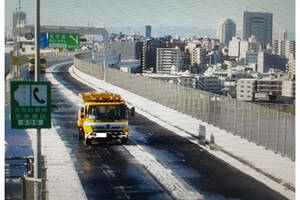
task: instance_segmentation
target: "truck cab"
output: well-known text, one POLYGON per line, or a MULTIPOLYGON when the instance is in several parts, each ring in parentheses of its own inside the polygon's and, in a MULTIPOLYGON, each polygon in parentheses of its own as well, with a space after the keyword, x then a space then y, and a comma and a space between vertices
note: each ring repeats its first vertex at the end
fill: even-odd
POLYGON ((93 140, 100 141, 121 140, 121 144, 126 144, 128 140, 130 133, 129 126, 128 122, 129 114, 134 115, 134 108, 130 111, 121 96, 117 94, 107 93, 91 92, 93 93, 80 93, 79 96, 83 102, 83 106, 79 109, 78 113, 78 117, 77 124, 79 132, 79 139, 84 140, 85 144, 91 144, 93 140))
MULTIPOLYGON (((32 55, 28 58, 28 69, 29 73, 34 73, 35 67, 35 56, 34 54, 32 55)), ((40 72, 42 73, 46 73, 46 58, 42 55, 40 55, 40 72)))

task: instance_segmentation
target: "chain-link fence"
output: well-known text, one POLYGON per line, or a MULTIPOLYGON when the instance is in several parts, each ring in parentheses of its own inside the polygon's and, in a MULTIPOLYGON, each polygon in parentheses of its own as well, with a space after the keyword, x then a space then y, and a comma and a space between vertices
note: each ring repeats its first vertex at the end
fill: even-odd
MULTIPOLYGON (((240 136, 248 140, 256 143, 290 158, 295 160, 295 116, 285 112, 275 110, 259 105, 252 103, 240 101, 223 96, 195 89, 173 84, 163 81, 143 76, 127 73, 111 68, 105 68, 105 74, 107 82, 154 101, 168 107, 179 111, 232 133, 240 136)), ((103 79, 103 64, 98 64, 89 63, 85 60, 91 55, 85 54, 79 54, 74 57, 74 64, 77 69, 99 79, 103 79)))

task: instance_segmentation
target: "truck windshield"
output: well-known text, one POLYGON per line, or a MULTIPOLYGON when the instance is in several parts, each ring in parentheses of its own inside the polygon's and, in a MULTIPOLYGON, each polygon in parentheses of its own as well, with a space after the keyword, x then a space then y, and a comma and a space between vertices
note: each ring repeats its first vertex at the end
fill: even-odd
POLYGON ((89 119, 97 120, 102 119, 118 120, 123 119, 127 119, 128 117, 126 106, 122 105, 117 106, 107 105, 90 105, 88 109, 88 115, 89 119))
MULTIPOLYGON (((46 62, 46 60, 42 58, 40 60, 40 64, 45 64, 46 62)), ((28 61, 32 64, 35 64, 35 59, 31 59, 28 61)))

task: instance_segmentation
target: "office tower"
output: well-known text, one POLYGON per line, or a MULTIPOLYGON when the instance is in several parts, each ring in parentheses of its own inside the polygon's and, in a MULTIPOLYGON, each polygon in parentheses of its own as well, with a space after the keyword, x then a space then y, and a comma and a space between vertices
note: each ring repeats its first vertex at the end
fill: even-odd
POLYGON ((262 46, 264 48, 268 45, 266 44, 271 44, 272 40, 272 23, 273 15, 272 13, 268 13, 250 12, 246 11, 248 12, 244 12, 243 21, 243 40, 247 40, 253 35, 262 46))
POLYGON ((241 39, 237 37, 233 37, 231 41, 229 41, 229 54, 228 52, 229 57, 238 58, 239 58, 240 54, 240 47, 241 39))
POLYGON ((236 35, 236 25, 231 19, 227 19, 223 21, 222 21, 218 24, 217 35, 217 37, 220 41, 220 43, 228 44, 231 39, 236 35))
POLYGON ((157 55, 156 59, 157 63, 156 64, 158 73, 171 73, 171 71, 177 71, 182 68, 181 56, 181 52, 179 48, 157 48, 157 55))
POLYGON ((146 71, 144 70, 146 69, 153 68, 153 72, 156 73, 156 50, 157 48, 161 48, 161 41, 153 39, 145 41, 144 41, 141 54, 141 64, 142 72, 146 71))
POLYGON ((146 25, 146 35, 145 33, 146 38, 151 38, 151 26, 150 25, 146 25))

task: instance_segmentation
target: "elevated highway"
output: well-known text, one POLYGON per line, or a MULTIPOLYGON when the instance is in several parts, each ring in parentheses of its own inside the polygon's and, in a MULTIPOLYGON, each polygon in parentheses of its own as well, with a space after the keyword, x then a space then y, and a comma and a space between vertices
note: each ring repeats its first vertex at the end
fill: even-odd
MULTIPOLYGON (((90 78, 84 83, 74 78, 72 62, 48 64, 48 69, 44 79, 52 81, 53 119, 53 127, 67 150, 87 199, 293 199, 293 190, 283 192, 283 186, 278 183, 279 187, 273 187, 248 174, 244 170, 234 167, 217 156, 212 154, 196 142, 194 136, 178 135, 178 128, 160 122, 141 110, 137 109, 138 113, 130 122, 132 129, 132 134, 128 145, 112 144, 101 144, 85 147, 78 139, 76 124, 77 110, 81 104, 77 93, 103 89, 110 90, 104 83, 100 85, 90 78), (89 83, 94 82, 94 87, 89 83)), ((49 183, 49 187, 54 188, 61 176, 49 183)), ((55 172, 60 169, 54 165, 52 169, 52 179, 56 176, 55 172)), ((44 148, 48 148, 47 141, 42 139, 44 148)), ((47 129, 43 134, 47 135, 47 129)))

